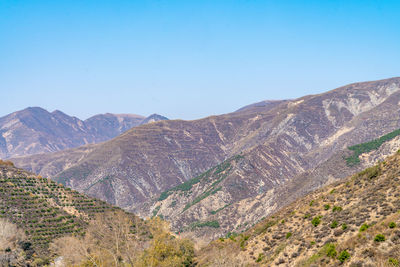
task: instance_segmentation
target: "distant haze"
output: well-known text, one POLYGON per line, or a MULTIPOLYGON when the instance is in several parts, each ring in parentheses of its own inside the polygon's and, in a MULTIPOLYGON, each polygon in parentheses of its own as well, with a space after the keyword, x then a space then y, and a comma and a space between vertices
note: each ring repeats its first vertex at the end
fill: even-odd
POLYGON ((31 106, 39 106, 51 111, 56 109, 83 119, 99 113, 132 113, 147 116, 153 113, 161 114, 169 118, 194 119, 234 111, 246 105, 264 100, 293 98, 308 94, 319 93, 348 83, 399 76, 400 48, 399 19, 400 1, 190 1, 34 1, 22 0, 18 1, 0 1, 0 91, 3 100, 0 106, 0 116, 31 106))

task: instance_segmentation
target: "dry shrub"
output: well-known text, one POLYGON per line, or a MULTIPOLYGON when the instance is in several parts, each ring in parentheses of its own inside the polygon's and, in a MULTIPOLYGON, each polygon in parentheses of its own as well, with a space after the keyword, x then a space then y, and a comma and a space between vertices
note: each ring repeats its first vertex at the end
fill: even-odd
POLYGON ((13 162, 12 162, 8 160, 4 161, 0 159, 0 165, 10 166, 13 167, 14 166, 13 162))
POLYGON ((53 242, 50 249, 56 254, 62 256, 66 265, 75 265, 84 263, 90 266, 121 266, 121 263, 133 265, 135 256, 140 250, 140 242, 138 242, 137 237, 134 233, 134 223, 131 218, 121 211, 110 212, 97 216, 95 220, 91 221, 84 236, 80 238, 76 237, 67 237, 61 238, 53 242))
POLYGON ((11 223, 4 219, 0 219, 0 266, 19 266, 24 260, 24 255, 22 255, 22 250, 18 244, 24 240, 25 240, 25 236, 22 230, 18 229, 16 225, 11 223))
POLYGON ((232 266, 233 267, 252 266, 246 260, 242 258, 238 255, 238 251, 240 251, 239 243, 229 240, 225 240, 224 242, 216 241, 212 242, 208 247, 203 248, 198 259, 199 266, 211 266, 228 267, 232 266))
POLYGON ((121 211, 117 211, 99 215, 95 220, 91 221, 84 236, 79 238, 77 237, 66 237, 59 239, 52 243, 51 250, 57 255, 62 256, 64 263, 68 266, 159 266, 189 266, 192 262, 194 254, 193 244, 189 240, 176 238, 167 231, 167 224, 159 218, 154 218, 148 221, 146 227, 151 232, 146 232, 143 228, 139 228, 140 223, 138 217, 136 223, 133 218, 121 211))
POLYGON ((136 262, 134 266, 138 266, 142 267, 149 266, 157 266, 161 267, 176 266, 192 266, 194 255, 194 248, 193 244, 190 240, 177 238, 168 232, 168 224, 160 219, 159 217, 155 217, 148 221, 148 222, 153 238, 148 247, 143 252, 136 262))
POLYGON ((17 247, 17 243, 25 239, 25 236, 22 230, 18 229, 16 225, 11 223, 4 219, 0 219, 0 250, 4 251, 5 249, 9 248, 13 248, 17 247))

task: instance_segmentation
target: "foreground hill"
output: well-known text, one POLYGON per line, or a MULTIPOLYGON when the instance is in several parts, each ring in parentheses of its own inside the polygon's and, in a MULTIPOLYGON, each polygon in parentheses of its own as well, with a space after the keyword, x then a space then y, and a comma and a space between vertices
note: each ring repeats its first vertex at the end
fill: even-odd
POLYGON ((400 185, 400 152, 376 165, 344 180, 325 187, 297 200, 293 203, 263 220, 243 233, 230 233, 227 238, 221 238, 203 249, 198 259, 200 265, 211 266, 217 265, 222 266, 338 266, 399 266, 400 254, 400 193, 398 189, 400 185))
POLYGON ((154 114, 147 118, 138 115, 130 114, 102 114, 96 115, 84 121, 74 117, 69 116, 62 112, 57 110, 50 113, 44 109, 38 107, 34 107, 18 111, 0 118, 0 158, 6 158, 41 153, 54 152, 87 144, 103 142, 117 136, 133 127, 152 121, 162 120, 167 118, 154 114))
POLYGON ((77 192, 63 186, 49 179, 38 176, 20 169, 15 168, 10 162, 4 162, 0 160, 0 216, 15 224, 18 228, 22 229, 26 237, 26 242, 30 243, 32 248, 38 256, 46 256, 49 245, 56 238, 68 235, 80 235, 84 233, 87 222, 97 214, 117 209, 104 202, 95 199, 89 198, 77 192))
POLYGON ((104 202, 88 197, 45 178, 14 167, 11 162, 0 161, 0 266, 47 266, 52 262, 57 262, 58 266, 176 266, 190 265, 195 252, 190 241, 172 236, 164 222, 158 219, 144 221, 136 216, 125 212, 104 202))

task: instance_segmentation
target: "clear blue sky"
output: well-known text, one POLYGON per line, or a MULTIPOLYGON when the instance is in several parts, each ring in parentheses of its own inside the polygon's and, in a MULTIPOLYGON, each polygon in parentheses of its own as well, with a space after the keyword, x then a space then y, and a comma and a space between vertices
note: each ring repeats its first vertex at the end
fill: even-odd
POLYGON ((60 1, 0 0, 0 91, 2 98, 0 106, 0 116, 30 106, 40 106, 50 110, 59 109, 67 113, 84 119, 96 113, 134 113, 146 115, 156 112, 171 118, 193 119, 233 111, 245 105, 267 99, 295 98, 307 94, 320 93, 351 82, 388 78, 400 75, 400 1, 353 1, 349 0, 337 1, 270 1, 266 0, 228 1, 208 0, 196 1, 116 1, 60 1))

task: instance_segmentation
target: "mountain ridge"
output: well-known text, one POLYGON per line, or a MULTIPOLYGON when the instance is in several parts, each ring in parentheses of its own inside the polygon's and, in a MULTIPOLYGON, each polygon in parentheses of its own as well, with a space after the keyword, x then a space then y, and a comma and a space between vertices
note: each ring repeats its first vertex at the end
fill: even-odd
MULTIPOLYGON (((71 187, 143 216, 151 216, 153 212, 171 220, 176 230, 194 223, 206 223, 212 212, 219 211, 216 215, 240 219, 234 227, 242 229, 245 223, 250 224, 273 211, 278 203, 284 201, 285 189, 297 181, 306 184, 315 189, 327 182, 329 177, 311 183, 301 175, 321 166, 349 146, 368 141, 400 128, 400 78, 347 85, 321 94, 305 96, 297 99, 284 101, 271 108, 242 111, 191 121, 174 120, 157 122, 137 127, 105 143, 44 155, 13 159, 16 165, 50 177, 71 187), (205 191, 198 190, 197 200, 184 211, 179 219, 166 209, 175 202, 179 204, 173 211, 182 211, 190 197, 170 196, 175 198, 165 199, 162 206, 157 206, 157 199, 161 193, 195 177, 236 155, 244 157, 231 163, 231 168, 217 186, 207 187, 205 191)), ((217 237, 224 231, 233 230, 231 222, 227 219, 224 224, 220 222, 220 228, 209 232, 195 231, 196 235, 207 240, 217 237)), ((216 174, 212 181, 217 183, 221 178, 216 174)), ((319 170, 329 170, 329 164, 319 170)))
POLYGON ((114 114, 108 113, 95 115, 83 121, 78 118, 68 115, 59 110, 55 110, 51 112, 39 107, 28 107, 28 108, 0 117, 0 158, 6 158, 36 154, 53 152, 88 144, 103 142, 113 138, 130 129, 131 128, 145 123, 152 118, 154 121, 168 119, 159 115, 151 115, 151 118, 133 114, 114 114))
MULTIPOLYGON (((243 165, 246 161, 242 155, 231 158, 201 175, 183 184, 162 193, 158 199, 144 205, 139 213, 148 216, 155 214, 171 222, 172 231, 184 232, 186 236, 202 241, 210 241, 231 232, 242 232, 250 225, 273 212, 290 204, 297 199, 324 186, 334 183, 356 172, 373 165, 396 152, 400 147, 400 136, 396 135, 393 139, 386 141, 374 150, 360 154, 360 162, 356 165, 348 165, 347 159, 353 153, 347 149, 338 152, 324 163, 295 177, 291 180, 284 184, 252 196, 239 196, 244 193, 234 191, 230 191, 236 201, 229 200, 225 195, 218 196, 219 193, 228 190, 223 188, 232 184, 229 177, 232 173, 232 168, 238 165, 243 165), (201 224, 206 222, 215 222, 219 226, 214 228, 201 227, 193 228, 193 225, 201 224)), ((399 130, 395 131, 398 135, 399 130)))

